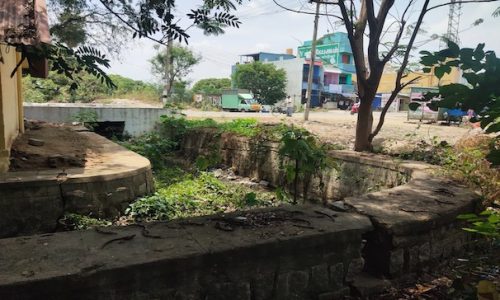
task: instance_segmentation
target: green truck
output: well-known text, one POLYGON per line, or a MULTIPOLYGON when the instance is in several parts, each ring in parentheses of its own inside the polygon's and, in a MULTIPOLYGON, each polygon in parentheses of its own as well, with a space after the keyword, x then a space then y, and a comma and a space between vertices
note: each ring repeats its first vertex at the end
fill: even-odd
POLYGON ((251 93, 247 91, 239 90, 225 90, 222 94, 221 103, 222 109, 228 111, 253 112, 251 111, 257 112, 261 111, 262 107, 253 97, 251 93))

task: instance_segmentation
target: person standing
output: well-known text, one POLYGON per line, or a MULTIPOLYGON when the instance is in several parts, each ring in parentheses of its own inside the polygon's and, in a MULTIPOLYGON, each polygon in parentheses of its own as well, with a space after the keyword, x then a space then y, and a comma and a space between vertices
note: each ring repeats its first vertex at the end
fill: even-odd
POLYGON ((293 102, 290 96, 288 95, 285 101, 286 107, 287 117, 292 117, 294 106, 293 102))

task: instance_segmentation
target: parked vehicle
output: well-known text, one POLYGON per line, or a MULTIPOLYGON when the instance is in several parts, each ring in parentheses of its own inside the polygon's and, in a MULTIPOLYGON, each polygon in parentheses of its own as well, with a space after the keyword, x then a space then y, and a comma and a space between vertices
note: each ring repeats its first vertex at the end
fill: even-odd
POLYGON ((455 108, 453 109, 446 109, 443 113, 443 118, 449 125, 451 122, 455 122, 459 124, 462 122, 463 118, 463 117, 467 115, 467 111, 463 111, 459 108, 455 108))
MULTIPOLYGON (((420 104, 417 109, 413 110, 410 108, 407 115, 407 120, 415 120, 424 121, 424 120, 433 122, 437 122, 438 120, 438 111, 434 111, 429 107, 427 102, 419 101, 414 101, 412 102, 417 102, 420 104)), ((410 106, 411 108, 411 104, 410 102, 410 106)))
POLYGON ((228 90, 223 92, 221 101, 221 105, 223 110, 232 111, 248 112, 252 111, 257 112, 261 111, 262 107, 253 97, 249 92, 238 90, 228 90))

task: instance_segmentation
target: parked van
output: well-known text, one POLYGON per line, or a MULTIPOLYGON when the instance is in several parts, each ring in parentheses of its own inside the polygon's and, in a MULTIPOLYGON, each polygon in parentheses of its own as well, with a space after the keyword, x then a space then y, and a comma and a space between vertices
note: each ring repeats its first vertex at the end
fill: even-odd
POLYGON ((261 111, 262 107, 253 97, 249 92, 238 90, 228 90, 223 92, 221 101, 221 105, 223 110, 232 111, 250 112, 252 111, 257 112, 261 111))

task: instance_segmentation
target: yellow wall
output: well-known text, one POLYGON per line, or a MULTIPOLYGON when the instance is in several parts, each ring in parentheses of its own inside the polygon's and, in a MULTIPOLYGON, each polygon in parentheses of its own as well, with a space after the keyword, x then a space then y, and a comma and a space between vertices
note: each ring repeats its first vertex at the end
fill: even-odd
POLYGON ((11 74, 20 58, 19 54, 15 50, 15 48, 4 45, 0 45, 0 173, 8 170, 9 165, 10 149, 14 140, 19 133, 23 131, 22 102, 21 85, 20 87, 22 73, 20 70, 11 78, 11 74))
MULTIPOLYGON (((407 86, 401 93, 405 94, 409 93, 411 87, 436 87, 440 85, 445 85, 451 83, 455 83, 459 82, 460 78, 460 72, 458 68, 453 68, 451 74, 445 74, 441 80, 429 73, 413 72, 408 74, 408 76, 402 79, 402 83, 407 82, 419 76, 421 77, 414 83, 407 86)), ((395 71, 389 71, 383 73, 377 92, 380 93, 391 93, 395 87, 396 73, 395 71)))

